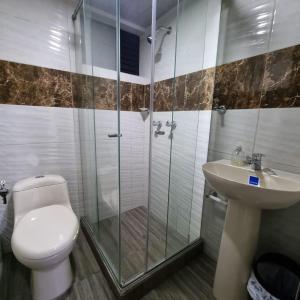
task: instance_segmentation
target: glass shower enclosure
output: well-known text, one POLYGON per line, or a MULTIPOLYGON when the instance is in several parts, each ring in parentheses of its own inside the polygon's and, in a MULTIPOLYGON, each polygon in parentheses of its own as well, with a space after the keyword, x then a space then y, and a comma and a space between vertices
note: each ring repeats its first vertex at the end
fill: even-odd
POLYGON ((195 192, 197 160, 197 148, 201 142, 198 138, 199 126, 199 107, 197 101, 191 109, 186 108, 186 89, 187 67, 193 65, 202 70, 204 48, 207 1, 187 0, 158 1, 154 0, 82 0, 78 5, 73 15, 75 38, 76 73, 73 77, 73 85, 81 155, 82 183, 85 219, 96 242, 102 257, 120 286, 125 286, 200 239, 201 213, 202 199, 198 199, 195 192), (194 16, 193 24, 197 29, 197 45, 186 44, 186 39, 189 29, 188 20, 194 16), (189 57, 189 47, 197 47, 197 56, 189 57))

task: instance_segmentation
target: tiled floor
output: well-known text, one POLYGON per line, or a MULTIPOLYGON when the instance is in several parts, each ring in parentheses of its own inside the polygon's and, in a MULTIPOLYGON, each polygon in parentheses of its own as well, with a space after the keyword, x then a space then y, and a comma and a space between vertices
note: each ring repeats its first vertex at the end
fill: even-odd
MULTIPOLYGON (((191 299, 204 300, 213 299, 212 292, 213 276, 215 268, 214 262, 205 256, 199 256, 197 259, 191 262, 184 268, 162 283, 156 288, 146 295, 143 300, 171 299, 176 300, 193 300, 191 299)), ((81 233, 74 249, 72 259, 75 271, 75 281, 68 295, 62 298, 67 300, 116 300, 92 253, 83 234, 81 233)), ((18 263, 12 254, 4 256, 3 270, 0 282, 0 300, 31 300, 30 287, 30 271, 18 263)))

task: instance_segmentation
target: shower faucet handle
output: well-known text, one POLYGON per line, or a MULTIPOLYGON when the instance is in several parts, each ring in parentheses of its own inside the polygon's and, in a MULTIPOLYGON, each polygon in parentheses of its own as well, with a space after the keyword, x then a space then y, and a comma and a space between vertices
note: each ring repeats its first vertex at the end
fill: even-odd
POLYGON ((177 125, 176 121, 169 121, 169 119, 166 123, 167 128, 168 127, 171 127, 171 131, 172 130, 176 129, 177 125))
POLYGON ((162 122, 160 121, 153 121, 153 126, 158 128, 155 130, 159 131, 162 127, 162 122))

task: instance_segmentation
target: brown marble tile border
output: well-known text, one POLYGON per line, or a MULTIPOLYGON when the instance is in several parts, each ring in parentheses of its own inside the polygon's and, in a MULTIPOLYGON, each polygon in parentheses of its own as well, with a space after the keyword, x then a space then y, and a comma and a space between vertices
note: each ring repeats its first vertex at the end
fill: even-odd
POLYGON ((64 107, 73 107, 72 91, 71 84, 70 74, 71 73, 57 70, 5 61, 0 61, 0 104, 7 104, 28 105, 37 106, 64 107))
POLYGON ((237 61, 232 63, 219 66, 216 68, 214 94, 214 105, 225 105, 227 109, 231 109, 260 108, 260 100, 262 91, 265 61, 265 55, 261 55, 237 61))
POLYGON ((162 81, 156 82, 154 86, 154 111, 171 111, 172 109, 178 111, 205 110, 209 110, 212 109, 212 105, 214 85, 214 80, 215 68, 202 70, 162 81))
MULTIPOLYGON (((195 72, 169 79, 159 81, 154 84, 154 101, 153 105, 154 111, 168 111, 211 110, 214 105, 225 105, 227 109, 279 108, 284 107, 300 107, 300 45, 298 45, 269 53, 252 57, 216 67, 195 72)), ((35 106, 93 108, 107 110, 116 110, 117 104, 117 89, 115 80, 96 77, 5 61, 0 61, 0 104, 30 105, 35 106)), ((149 107, 150 99, 150 86, 126 82, 121 82, 120 89, 121 111, 138 111, 142 107, 149 107)))
MULTIPOLYGON (((5 61, 0 61, 0 104, 27 105, 37 106, 58 107, 94 108, 105 110, 115 110, 117 106, 117 89, 115 80, 108 79, 73 73, 17 63, 5 61)), ((212 99, 213 75, 213 69, 209 69, 161 81, 155 83, 154 89, 155 93, 154 110, 157 111, 184 110, 211 109, 212 99)), ((145 107, 149 107, 150 99, 150 86, 126 82, 121 82, 120 88, 121 111, 139 111, 139 108, 145 107)))
POLYGON ((225 105, 227 109, 242 109, 265 108, 275 108, 300 107, 300 45, 282 49, 272 52, 241 60, 216 67, 215 82, 213 101, 213 106, 218 105, 225 105))
POLYGON ((266 59, 265 70, 263 82, 263 88, 261 100, 261 108, 300 107, 300 45, 291 47, 272 52, 265 55, 266 59))

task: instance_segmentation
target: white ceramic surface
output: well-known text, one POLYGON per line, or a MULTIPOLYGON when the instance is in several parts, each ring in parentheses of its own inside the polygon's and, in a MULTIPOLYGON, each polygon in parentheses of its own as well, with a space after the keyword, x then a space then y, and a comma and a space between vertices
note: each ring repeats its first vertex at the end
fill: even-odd
POLYGON ((72 210, 61 205, 52 205, 33 210, 26 214, 18 223, 14 230, 12 242, 14 253, 29 259, 42 259, 50 257, 62 251, 71 244, 73 243, 77 236, 79 228, 78 220, 72 210), (53 221, 53 216, 55 216, 55 221, 53 221))
POLYGON ((202 168, 206 179, 211 186, 220 194, 228 198, 228 204, 216 271, 213 292, 217 300, 247 300, 248 296, 246 288, 246 284, 250 274, 252 262, 256 250, 261 218, 261 209, 276 209, 285 208, 297 203, 300 199, 300 175, 274 170, 277 175, 270 175, 263 171, 253 171, 250 166, 232 166, 229 160, 221 160, 204 164, 202 168), (260 182, 257 186, 249 184, 249 176, 255 176, 259 178, 260 182))
POLYGON ((221 160, 219 161, 206 163, 203 167, 204 174, 208 182, 221 194, 232 200, 237 200, 248 206, 264 209, 279 209, 286 208, 300 201, 300 175, 290 173, 277 170, 273 170, 277 175, 270 175, 263 171, 253 171, 250 166, 246 166, 240 167, 231 165, 230 161, 226 160, 221 160), (250 176, 258 177, 260 182, 258 186, 248 184, 250 176))
POLYGON ((17 183, 13 188, 14 210, 15 216, 14 229, 11 242, 13 253, 20 262, 32 270, 32 290, 33 298, 40 300, 53 299, 59 296, 67 290, 70 286, 73 278, 69 260, 69 255, 72 250, 78 234, 79 228, 79 223, 71 207, 68 192, 67 184, 64 178, 58 175, 50 175, 27 178, 17 183))

